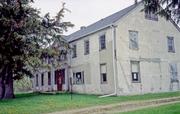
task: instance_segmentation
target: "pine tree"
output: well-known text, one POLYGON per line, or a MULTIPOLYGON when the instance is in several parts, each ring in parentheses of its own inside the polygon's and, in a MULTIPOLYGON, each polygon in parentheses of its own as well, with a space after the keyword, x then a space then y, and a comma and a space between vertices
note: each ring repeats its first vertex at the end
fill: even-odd
POLYGON ((42 59, 44 56, 48 56, 52 58, 58 57, 60 53, 56 49, 52 48, 50 50, 49 46, 54 42, 58 42, 60 43, 62 42, 61 38, 64 31, 67 31, 67 28, 74 26, 69 22, 63 22, 62 19, 64 17, 64 13, 66 10, 64 3, 62 8, 57 14, 56 18, 51 18, 49 14, 47 14, 43 17, 40 16, 40 11, 30 6, 30 4, 34 1, 30 0, 0 0, 0 57, 0 99, 14 98, 13 83, 14 80, 18 80, 25 76, 33 76, 33 71, 37 70, 38 68, 42 66, 42 59))
POLYGON ((180 0, 143 0, 145 4, 145 10, 148 12, 153 12, 165 17, 169 20, 169 19, 173 19, 176 23, 179 23, 180 21, 180 0))

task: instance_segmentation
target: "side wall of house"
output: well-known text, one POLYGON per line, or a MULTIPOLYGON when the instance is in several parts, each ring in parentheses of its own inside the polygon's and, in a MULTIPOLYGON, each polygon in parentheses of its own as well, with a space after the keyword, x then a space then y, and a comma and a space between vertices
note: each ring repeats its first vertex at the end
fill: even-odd
POLYGON ((145 19, 145 13, 140 11, 143 9, 143 4, 138 7, 116 23, 118 25, 116 29, 117 35, 116 39, 117 55, 117 67, 118 89, 118 93, 119 95, 147 93, 160 92, 164 92, 173 90, 177 90, 177 83, 172 83, 174 84, 173 88, 170 87, 171 85, 169 65, 171 63, 177 63, 178 73, 178 77, 180 81, 180 33, 171 22, 167 21, 163 18, 159 17, 158 21, 149 20, 145 19), (141 78, 139 83, 132 83, 131 65, 130 61, 140 61, 140 78, 141 78), (129 48, 129 30, 138 31, 138 36, 139 50, 133 50, 129 48), (167 36, 171 36, 174 37, 175 45, 175 53, 169 53, 167 43, 167 36))
POLYGON ((76 44, 77 48, 77 57, 71 59, 71 77, 73 77, 73 73, 82 72, 84 72, 84 84, 74 84, 73 87, 73 91, 75 92, 91 94, 108 94, 113 92, 114 90, 114 85, 112 63, 112 32, 110 28, 108 28, 98 32, 85 37, 81 39, 71 43, 71 45, 72 45, 76 44), (107 72, 107 83, 103 84, 101 84, 100 71, 100 64, 106 64, 107 72), (100 51, 99 44, 99 37, 104 34, 106 35, 106 49, 100 51), (84 41, 87 41, 85 40, 89 40, 89 46, 90 51, 88 55, 84 55, 84 41))

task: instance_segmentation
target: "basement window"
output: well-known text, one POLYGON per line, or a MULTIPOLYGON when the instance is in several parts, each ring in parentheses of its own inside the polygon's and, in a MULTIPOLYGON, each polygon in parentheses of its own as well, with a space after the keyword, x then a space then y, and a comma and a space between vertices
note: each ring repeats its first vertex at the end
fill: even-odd
POLYGON ((139 83, 140 81, 140 66, 139 61, 131 61, 131 67, 132 81, 134 83, 139 83))

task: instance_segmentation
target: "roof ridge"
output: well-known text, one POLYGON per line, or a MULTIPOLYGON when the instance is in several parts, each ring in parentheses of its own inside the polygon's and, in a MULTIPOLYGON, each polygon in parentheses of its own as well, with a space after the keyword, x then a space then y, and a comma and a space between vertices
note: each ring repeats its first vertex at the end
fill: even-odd
POLYGON ((137 4, 133 4, 125 8, 110 15, 95 22, 89 25, 85 28, 77 31, 71 34, 66 37, 69 42, 75 41, 76 40, 89 34, 92 33, 96 32, 98 30, 104 28, 102 27, 106 27, 111 24, 115 22, 121 18, 128 13, 128 12, 132 10, 139 5, 142 1, 138 2, 137 4))

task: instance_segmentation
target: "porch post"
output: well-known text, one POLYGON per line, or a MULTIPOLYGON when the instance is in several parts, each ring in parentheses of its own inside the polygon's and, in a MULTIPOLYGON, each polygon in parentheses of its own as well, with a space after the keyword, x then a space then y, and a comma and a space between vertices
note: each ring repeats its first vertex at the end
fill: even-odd
POLYGON ((39 91, 42 91, 42 87, 41 84, 42 86, 41 81, 41 71, 38 76, 39 81, 38 79, 38 81, 39 85, 38 83, 39 87, 39 91))
POLYGON ((54 91, 55 81, 55 72, 54 74, 55 70, 53 66, 51 68, 51 90, 54 91))

